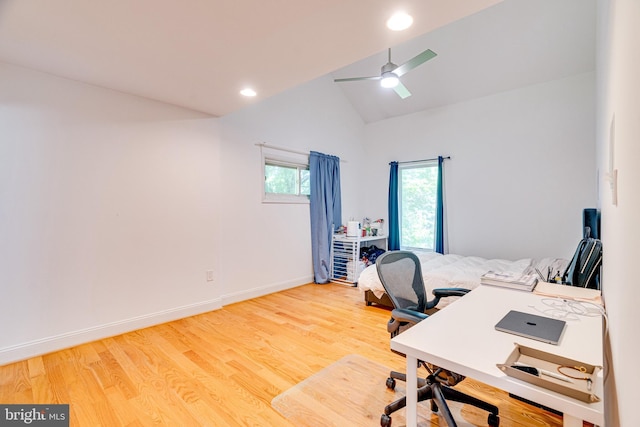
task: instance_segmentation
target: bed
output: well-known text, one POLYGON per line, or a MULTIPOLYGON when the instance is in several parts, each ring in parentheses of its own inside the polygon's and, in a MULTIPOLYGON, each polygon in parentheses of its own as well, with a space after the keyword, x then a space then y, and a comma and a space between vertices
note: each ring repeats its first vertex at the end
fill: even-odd
MULTIPOLYGON (((435 252, 415 252, 420 260, 425 287, 428 295, 432 295, 432 290, 438 288, 456 287, 469 289, 473 289, 480 285, 480 277, 489 270, 517 274, 521 273, 530 274, 535 274, 535 268, 546 274, 549 268, 555 273, 559 271, 562 275, 569 260, 557 258, 547 258, 537 259, 527 258, 513 261, 501 259, 487 259, 479 257, 450 254, 443 255, 435 252)), ((377 274, 375 263, 367 267, 363 270, 358 279, 357 286, 362 292, 367 305, 376 304, 391 307, 391 302, 386 294, 377 274)), ((459 297, 444 298, 438 305, 440 309, 454 301, 459 297)))

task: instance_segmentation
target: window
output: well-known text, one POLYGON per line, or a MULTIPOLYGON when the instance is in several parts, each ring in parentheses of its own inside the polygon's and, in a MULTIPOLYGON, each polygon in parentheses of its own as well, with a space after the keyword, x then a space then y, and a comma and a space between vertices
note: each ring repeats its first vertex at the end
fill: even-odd
POLYGON ((274 149, 272 148, 268 149, 263 147, 263 174, 264 178, 263 185, 263 202, 270 203, 309 203, 310 186, 308 156, 303 154, 291 153, 274 149))
POLYGON ((403 165, 399 165, 398 173, 400 244, 402 249, 414 250, 418 249, 427 250, 434 250, 435 242, 437 191, 438 167, 437 160, 403 165))

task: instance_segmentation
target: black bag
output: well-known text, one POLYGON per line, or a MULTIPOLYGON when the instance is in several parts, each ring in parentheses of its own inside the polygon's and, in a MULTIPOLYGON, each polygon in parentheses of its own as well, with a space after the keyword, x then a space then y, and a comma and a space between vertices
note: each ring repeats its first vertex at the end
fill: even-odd
POLYGON ((574 286, 596 289, 600 289, 599 270, 602 263, 602 244, 601 240, 589 237, 589 227, 586 227, 585 237, 579 243, 577 249, 562 278, 563 283, 574 286))

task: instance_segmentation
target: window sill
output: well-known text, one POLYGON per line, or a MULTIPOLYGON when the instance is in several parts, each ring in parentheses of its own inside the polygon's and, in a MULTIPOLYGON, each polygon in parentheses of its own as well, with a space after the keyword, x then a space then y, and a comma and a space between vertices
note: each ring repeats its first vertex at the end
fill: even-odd
POLYGON ((280 195, 267 195, 263 196, 262 203, 269 204, 310 204, 309 196, 280 195))

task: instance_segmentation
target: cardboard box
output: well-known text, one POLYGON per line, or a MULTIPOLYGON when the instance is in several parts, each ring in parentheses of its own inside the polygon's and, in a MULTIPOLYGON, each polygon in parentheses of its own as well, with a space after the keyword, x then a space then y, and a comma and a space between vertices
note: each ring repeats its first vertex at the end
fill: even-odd
POLYGON ((593 393, 596 376, 602 367, 588 364, 516 344, 514 350, 503 364, 496 365, 509 376, 565 395, 587 403, 599 402, 600 398, 593 393), (522 371, 513 366, 527 366, 537 368, 540 374, 536 375, 522 371), (583 370, 571 369, 574 367, 584 368, 583 370))

